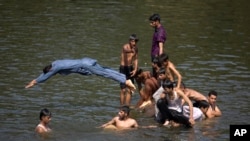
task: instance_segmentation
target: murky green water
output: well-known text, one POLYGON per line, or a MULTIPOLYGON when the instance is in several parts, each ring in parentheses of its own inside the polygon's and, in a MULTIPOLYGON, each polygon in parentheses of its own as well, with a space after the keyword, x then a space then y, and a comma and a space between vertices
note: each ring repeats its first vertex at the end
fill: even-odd
MULTIPOLYGON (((60 0, 50 1, 46 0, 38 1, 22 0, 0 0, 0 39, 1 67, 0 71, 1 77, 0 86, 1 90, 0 101, 0 139, 12 141, 35 140, 85 141, 92 140, 100 141, 123 140, 150 140, 192 141, 229 140, 229 124, 249 124, 250 111, 249 98, 250 70, 249 72, 250 38, 249 1, 245 0, 234 1, 224 0, 212 0, 208 1, 190 0, 186 1, 164 0, 154 1, 150 0, 140 1, 122 0, 118 1, 110 0, 99 0, 95 1, 85 0, 60 0), (197 123, 193 129, 189 130, 180 128, 172 129, 162 127, 151 129, 141 129, 129 131, 115 132, 105 131, 96 127, 106 122, 117 114, 119 103, 119 84, 114 81, 94 76, 82 76, 75 74, 64 76, 56 76, 50 79, 45 83, 29 89, 24 89, 25 85, 40 74, 43 67, 55 59, 89 57, 96 58, 102 65, 112 67, 118 71, 121 48, 131 33, 136 33, 139 37, 139 65, 146 70, 150 70, 150 49, 153 30, 149 25, 148 18, 152 13, 159 13, 162 19, 162 23, 168 32, 168 40, 166 44, 166 49, 173 61, 183 76, 184 81, 187 86, 206 94, 213 89, 219 91, 218 104, 223 113, 222 117, 197 123), (45 107, 49 108, 53 114, 53 118, 50 124, 54 131, 52 135, 45 139, 35 136, 34 129, 38 122, 39 110, 45 107)), ((131 116, 137 119, 140 125, 146 125, 155 124, 155 120, 133 110, 131 116)), ((134 105, 139 98, 138 92, 131 100, 134 105)))

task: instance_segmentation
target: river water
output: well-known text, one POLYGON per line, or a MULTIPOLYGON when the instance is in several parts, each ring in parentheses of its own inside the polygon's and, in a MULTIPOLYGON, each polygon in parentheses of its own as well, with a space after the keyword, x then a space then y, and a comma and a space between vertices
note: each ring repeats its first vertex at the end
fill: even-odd
MULTIPOLYGON (((178 1, 172 0, 160 0, 156 1, 150 0, 141 1, 123 0, 98 0, 94 1, 88 0, 38 0, 34 1, 26 0, 0 0, 0 39, 1 67, 0 72, 1 76, 0 87, 1 91, 0 100, 0 140, 13 141, 32 141, 37 140, 56 141, 104 141, 131 140, 136 141, 140 140, 173 141, 222 141, 229 140, 229 128, 231 124, 250 124, 249 86, 250 82, 250 26, 249 7, 250 1, 244 0, 233 1, 229 0, 211 0, 207 1, 193 0, 178 1), (223 117, 198 122, 193 129, 159 127, 150 129, 139 129, 127 131, 107 131, 96 127, 108 121, 117 114, 119 103, 119 84, 115 81, 95 76, 81 76, 77 74, 73 74, 66 76, 55 76, 44 83, 29 89, 23 87, 41 73, 44 66, 57 59, 91 57, 97 59, 100 64, 118 70, 122 44, 127 43, 129 34, 136 33, 140 39, 138 43, 139 51, 139 66, 145 70, 151 70, 150 61, 150 49, 153 30, 149 25, 148 18, 152 13, 159 13, 162 18, 161 22, 168 32, 168 40, 165 47, 170 59, 181 73, 186 86, 206 94, 211 90, 215 90, 219 93, 217 102, 223 113, 223 117), (53 130, 52 134, 44 139, 34 134, 34 129, 39 121, 39 113, 42 108, 47 108, 54 114, 50 125, 53 130)), ((154 119, 132 109, 131 117, 135 118, 140 125, 156 125, 154 119)), ((136 103, 139 98, 138 91, 132 98, 132 104, 136 103)))

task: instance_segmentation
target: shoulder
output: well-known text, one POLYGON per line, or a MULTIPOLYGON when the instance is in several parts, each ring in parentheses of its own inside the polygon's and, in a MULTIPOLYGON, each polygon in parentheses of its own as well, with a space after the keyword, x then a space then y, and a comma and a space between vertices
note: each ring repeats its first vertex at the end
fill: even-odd
POLYGON ((165 32, 165 29, 161 23, 160 27, 158 27, 158 32, 163 33, 165 32))
POLYGON ((175 91, 179 94, 184 94, 184 92, 179 88, 174 88, 174 92, 175 91))
POLYGON ((45 127, 44 127, 40 124, 38 124, 35 129, 35 130, 37 133, 41 133, 45 132, 45 127))
POLYGON ((137 124, 137 121, 135 119, 131 118, 130 117, 129 121, 134 124, 137 124))
POLYGON ((168 66, 171 67, 175 67, 175 65, 170 61, 168 61, 168 66))
POLYGON ((116 121, 114 122, 120 121, 118 116, 116 116, 111 120, 116 121))
POLYGON ((127 43, 123 45, 123 49, 127 49, 129 46, 129 44, 127 43))

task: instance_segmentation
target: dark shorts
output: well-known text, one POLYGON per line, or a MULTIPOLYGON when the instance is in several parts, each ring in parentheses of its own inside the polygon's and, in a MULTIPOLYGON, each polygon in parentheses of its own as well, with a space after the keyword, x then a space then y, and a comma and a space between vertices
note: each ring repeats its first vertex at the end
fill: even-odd
MULTIPOLYGON (((134 69, 133 66, 120 66, 119 71, 121 72, 119 73, 125 74, 126 78, 126 80, 130 79, 132 82, 133 84, 134 82, 134 78, 130 76, 132 74, 130 74, 133 70, 134 69)), ((125 84, 121 84, 120 82, 120 87, 122 88, 126 88, 126 85, 125 84)))
POLYGON ((180 123, 186 126, 187 127, 191 127, 191 123, 189 122, 189 118, 185 117, 182 112, 177 112, 179 111, 173 110, 168 108, 167 100, 165 99, 159 99, 157 102, 157 106, 159 110, 159 113, 157 114, 156 121, 162 124, 167 120, 172 120, 178 123, 180 123))

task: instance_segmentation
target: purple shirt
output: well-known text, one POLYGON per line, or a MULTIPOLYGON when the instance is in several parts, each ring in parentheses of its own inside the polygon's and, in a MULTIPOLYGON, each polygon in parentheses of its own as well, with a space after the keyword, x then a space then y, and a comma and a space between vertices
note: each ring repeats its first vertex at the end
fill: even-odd
POLYGON ((159 56, 159 42, 161 42, 165 43, 166 39, 167 39, 166 32, 163 26, 159 26, 161 27, 155 29, 155 31, 153 35, 152 44, 151 52, 151 56, 159 56))

